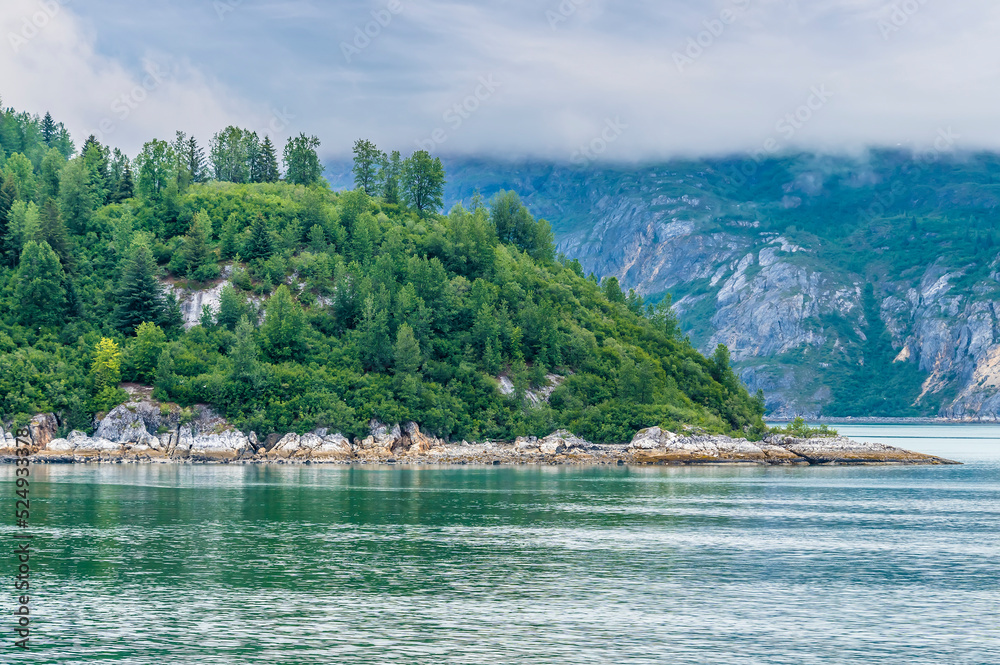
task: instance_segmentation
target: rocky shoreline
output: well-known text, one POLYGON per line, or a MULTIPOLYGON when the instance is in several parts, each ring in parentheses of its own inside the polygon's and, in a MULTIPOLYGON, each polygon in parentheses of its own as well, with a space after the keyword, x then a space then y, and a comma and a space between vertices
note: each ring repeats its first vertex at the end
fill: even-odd
MULTIPOLYGON (((859 442, 843 437, 801 439, 776 435, 759 442, 714 435, 678 434, 655 427, 639 431, 630 442, 619 444, 592 444, 562 429, 543 438, 527 437, 511 442, 448 442, 422 433, 417 424, 388 425, 372 420, 368 437, 351 440, 341 434, 320 430, 305 434, 271 435, 263 439, 233 429, 223 420, 204 408, 193 421, 183 424, 176 414, 145 401, 119 405, 99 422, 92 437, 77 430, 57 439, 59 424, 54 414, 38 414, 29 427, 33 463, 126 462, 276 464, 477 464, 500 465, 744 465, 793 466, 821 465, 958 464, 953 461, 875 443, 859 442)), ((12 461, 17 451, 14 435, 0 426, 0 461, 12 461)))

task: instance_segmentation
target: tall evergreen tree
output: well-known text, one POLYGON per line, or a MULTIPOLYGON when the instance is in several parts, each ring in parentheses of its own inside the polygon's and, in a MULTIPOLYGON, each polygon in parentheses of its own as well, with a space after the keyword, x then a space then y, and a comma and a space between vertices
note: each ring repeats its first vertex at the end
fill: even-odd
POLYGON ((196 138, 192 135, 188 139, 185 151, 187 159, 187 168, 191 178, 191 183, 200 183, 206 181, 206 171, 204 151, 198 144, 196 138))
POLYGON ((59 194, 60 176, 64 166, 66 165, 66 160, 58 150, 54 148, 50 148, 46 153, 41 163, 39 189, 39 197, 43 200, 46 198, 58 198, 59 194))
POLYGON ((74 234, 81 234, 85 232, 93 210, 98 207, 98 194, 95 190, 91 175, 83 158, 78 157, 69 161, 62 170, 59 202, 64 219, 74 234))
POLYGON ((121 275, 116 293, 116 305, 114 313, 115 327, 124 334, 131 335, 139 324, 146 322, 160 322, 164 316, 165 305, 162 287, 156 278, 156 266, 149 248, 146 244, 141 242, 134 245, 124 258, 121 275))
POLYGON ((267 301, 265 318, 260 330, 263 349, 273 361, 295 360, 300 358, 305 349, 303 336, 305 332, 305 317, 299 305, 293 301, 286 285, 282 284, 277 289, 272 297, 267 301))
POLYGON ((47 198, 44 203, 41 210, 38 240, 43 241, 58 255, 64 266, 71 266, 72 259, 67 231, 58 206, 53 199, 47 198))
POLYGON ((316 136, 307 137, 303 132, 297 137, 290 138, 284 149, 284 161, 286 169, 286 180, 292 184, 311 185, 316 184, 320 179, 324 169, 317 154, 317 148, 321 145, 319 140, 316 136))
POLYGON ((187 275, 195 280, 204 281, 214 278, 217 274, 217 266, 210 249, 212 230, 212 222, 206 211, 202 210, 192 218, 188 234, 184 238, 181 252, 187 275))
POLYGON ((132 198, 135 193, 131 165, 126 158, 123 169, 122 176, 115 193, 116 200, 120 202, 132 198))
POLYGON ((353 149, 354 156, 353 167, 354 180, 356 188, 362 189, 369 196, 375 195, 378 178, 379 165, 385 156, 370 140, 359 139, 355 143, 353 149))
POLYGON ((387 156, 383 153, 381 156, 381 166, 379 172, 379 185, 381 195, 385 203, 394 205, 399 203, 401 199, 400 184, 400 179, 402 175, 402 163, 401 156, 399 151, 392 151, 391 155, 387 156))
POLYGON ((30 240, 25 245, 20 258, 15 289, 15 300, 18 304, 17 311, 20 322, 28 326, 54 326, 62 324, 66 305, 65 276, 56 253, 44 241, 40 243, 30 240))
POLYGON ((250 237, 244 247, 242 255, 244 259, 249 260, 260 259, 265 260, 271 256, 274 250, 273 243, 269 227, 266 220, 262 214, 258 213, 251 227, 250 237))
POLYGON ((15 258, 12 254, 14 244, 13 231, 10 225, 9 217, 11 209, 16 198, 16 192, 12 183, 4 177, 3 171, 0 169, 0 265, 14 265, 15 258))
POLYGON ((47 146, 51 147, 53 141, 57 136, 57 128, 50 113, 46 112, 41 124, 41 128, 42 138, 46 145, 47 146))
POLYGON ((279 181, 280 174, 277 156, 275 147, 269 136, 265 136, 265 138, 261 145, 260 156, 261 167, 260 182, 270 183, 279 181))

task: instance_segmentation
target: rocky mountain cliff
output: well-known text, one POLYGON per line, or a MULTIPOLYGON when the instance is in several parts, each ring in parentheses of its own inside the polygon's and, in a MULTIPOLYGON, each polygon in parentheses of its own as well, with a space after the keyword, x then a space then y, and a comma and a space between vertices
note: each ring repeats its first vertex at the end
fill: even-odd
POLYGON ((551 164, 468 160, 447 162, 449 202, 470 201, 474 190, 487 197, 501 189, 516 189, 535 214, 551 221, 560 250, 600 277, 614 276, 650 301, 671 294, 683 328, 704 353, 724 342, 747 385, 764 390, 771 415, 926 415, 994 419, 1000 414, 1000 279, 996 243, 1000 236, 1000 156, 993 154, 959 155, 941 153, 919 156, 897 151, 878 151, 858 158, 800 155, 758 161, 740 158, 673 162, 653 165, 576 168, 551 164))

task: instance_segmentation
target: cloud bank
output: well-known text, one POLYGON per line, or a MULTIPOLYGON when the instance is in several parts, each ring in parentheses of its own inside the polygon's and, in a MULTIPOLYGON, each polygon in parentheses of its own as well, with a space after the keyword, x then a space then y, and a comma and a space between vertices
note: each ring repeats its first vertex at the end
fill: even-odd
POLYGON ((117 0, 69 1, 7 0, 0 20, 3 103, 57 115, 79 139, 111 122, 104 139, 134 153, 145 139, 184 130, 205 140, 227 123, 241 124, 282 139, 298 131, 319 135, 329 156, 346 154, 357 137, 371 138, 384 148, 409 152, 422 146, 441 154, 534 157, 571 161, 648 159, 745 151, 858 150, 871 145, 927 147, 945 131, 962 148, 1000 148, 1000 40, 1000 5, 986 0, 947 3, 940 0, 707 0, 561 0, 488 2, 381 0, 330 3, 310 0, 178 0, 148 6, 117 0), (34 15, 57 7, 34 37, 14 44, 34 15))

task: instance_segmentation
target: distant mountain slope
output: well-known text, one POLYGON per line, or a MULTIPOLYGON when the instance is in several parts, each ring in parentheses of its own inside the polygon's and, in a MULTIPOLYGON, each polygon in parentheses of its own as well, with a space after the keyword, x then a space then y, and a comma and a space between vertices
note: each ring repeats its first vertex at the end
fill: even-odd
POLYGON ((517 190, 535 215, 549 219, 557 236, 558 249, 601 277, 612 275, 650 300, 672 293, 684 327, 700 350, 709 351, 720 341, 729 345, 739 370, 752 389, 764 388, 772 414, 879 415, 932 415, 995 418, 1000 411, 1000 283, 996 243, 1000 236, 1000 154, 915 156, 899 151, 877 151, 860 158, 800 155, 756 161, 735 158, 629 166, 595 165, 585 168, 539 162, 515 163, 481 159, 448 160, 447 202, 468 201, 477 189, 487 198, 500 189, 517 190))

